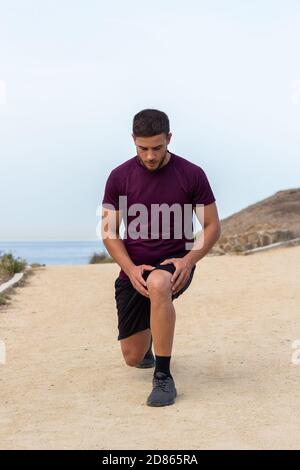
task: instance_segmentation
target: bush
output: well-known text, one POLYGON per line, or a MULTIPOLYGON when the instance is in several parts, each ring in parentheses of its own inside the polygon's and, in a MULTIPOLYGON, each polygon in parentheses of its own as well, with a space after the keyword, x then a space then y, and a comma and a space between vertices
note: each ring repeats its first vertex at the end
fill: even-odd
POLYGON ((113 263, 115 262, 113 258, 106 254, 108 253, 102 252, 98 253, 94 252, 89 261, 89 264, 93 264, 108 263, 113 263))
POLYGON ((0 306, 3 305, 5 305, 7 303, 4 295, 2 294, 0 294, 0 306))
POLYGON ((16 258, 15 259, 11 253, 6 253, 0 256, 0 271, 13 275, 16 273, 22 272, 27 264, 26 260, 20 258, 20 257, 16 258))
POLYGON ((232 248, 232 251, 237 253, 241 253, 241 252, 245 251, 243 247, 241 245, 237 244, 238 245, 234 245, 232 248))

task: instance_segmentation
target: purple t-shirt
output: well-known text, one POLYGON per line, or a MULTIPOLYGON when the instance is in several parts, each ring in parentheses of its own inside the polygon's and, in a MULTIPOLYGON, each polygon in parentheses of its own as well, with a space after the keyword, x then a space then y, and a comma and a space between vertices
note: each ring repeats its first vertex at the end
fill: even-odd
MULTIPOLYGON (((125 232, 123 238, 124 245, 131 259, 135 265, 147 264, 154 265, 179 253, 184 254, 191 250, 186 248, 186 242, 192 245, 192 232, 193 228, 192 215, 189 217, 191 232, 184 229, 184 221, 190 212, 185 213, 184 205, 194 206, 198 204, 208 205, 216 201, 206 175, 202 168, 184 158, 173 153, 169 152, 171 156, 167 164, 151 172, 141 164, 137 155, 121 164, 112 170, 106 182, 102 206, 111 209, 121 210, 128 220, 124 220, 125 232), (169 222, 169 231, 163 230, 162 212, 156 220, 156 237, 151 235, 151 224, 153 229, 154 224, 151 211, 153 204, 172 207, 173 203, 182 209, 181 223, 182 235, 179 239, 175 229, 178 225, 178 216, 175 223, 175 212, 170 211, 169 222), (135 210, 134 204, 143 204, 148 212, 147 219, 139 217, 141 212, 135 210), (141 236, 132 236, 129 227, 131 222, 138 232, 141 231, 141 236), (132 220, 139 218, 140 224, 134 224, 132 220), (127 196, 127 199, 122 197, 120 202, 118 196, 127 196), (148 238, 144 236, 148 233, 148 238)), ((122 269, 119 273, 119 279, 129 279, 122 269)))

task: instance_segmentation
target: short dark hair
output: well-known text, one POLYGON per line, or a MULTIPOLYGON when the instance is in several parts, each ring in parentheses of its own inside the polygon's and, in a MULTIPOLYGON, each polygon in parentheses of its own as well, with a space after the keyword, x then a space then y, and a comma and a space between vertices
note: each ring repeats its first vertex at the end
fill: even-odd
POLYGON ((167 115, 163 112, 156 109, 144 109, 135 115, 133 121, 133 135, 136 137, 150 137, 164 133, 169 134, 170 130, 169 119, 167 115))

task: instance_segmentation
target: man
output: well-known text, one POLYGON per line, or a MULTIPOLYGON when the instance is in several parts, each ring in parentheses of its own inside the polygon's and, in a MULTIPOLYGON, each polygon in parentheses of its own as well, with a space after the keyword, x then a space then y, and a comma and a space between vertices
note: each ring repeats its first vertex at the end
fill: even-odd
POLYGON ((204 257, 220 236, 220 225, 214 195, 204 171, 197 165, 167 150, 171 137, 168 117, 164 112, 154 109, 144 109, 134 116, 132 136, 136 147, 137 155, 113 169, 107 180, 102 205, 103 209, 101 231, 104 244, 108 252, 116 261, 121 269, 115 283, 115 297, 118 316, 119 339, 124 360, 129 366, 142 367, 155 367, 152 383, 152 391, 147 400, 148 406, 164 406, 173 404, 177 394, 174 380, 170 370, 170 365, 175 325, 175 312, 173 301, 186 290, 191 283, 197 262, 204 257), (193 209, 202 226, 202 239, 194 240, 191 231, 193 209), (163 213, 161 223, 159 217, 154 220, 155 210, 162 208, 170 211, 163 213), (186 216, 181 214, 188 205, 191 209, 186 231, 186 216), (119 228, 123 218, 125 226, 124 239, 120 238, 119 228), (155 361, 151 348, 153 340, 155 361), (184 233, 179 231, 184 225, 184 233), (137 210, 141 216, 136 217, 137 210), (168 226, 165 231, 166 221, 168 226))

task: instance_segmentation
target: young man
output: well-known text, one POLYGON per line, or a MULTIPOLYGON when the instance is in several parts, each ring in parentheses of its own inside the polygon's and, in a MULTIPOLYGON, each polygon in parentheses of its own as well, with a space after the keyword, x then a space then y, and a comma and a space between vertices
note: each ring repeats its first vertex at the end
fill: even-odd
POLYGON ((186 290, 191 283, 197 262, 204 257, 220 236, 220 225, 214 195, 207 178, 202 168, 186 159, 167 150, 171 137, 168 117, 164 112, 153 109, 144 109, 134 116, 132 136, 136 147, 137 154, 112 170, 107 180, 102 205, 103 209, 101 231, 104 244, 109 253, 119 265, 121 269, 115 283, 115 297, 118 316, 119 341, 124 358, 128 366, 143 367, 155 367, 152 383, 153 388, 147 400, 148 406, 162 406, 174 404, 177 393, 174 380, 170 371, 170 364, 175 326, 175 312, 173 301, 186 290), (203 228, 201 239, 193 239, 193 209, 203 228), (124 239, 120 239, 119 228, 123 218, 125 229, 124 239), (190 213, 186 216, 186 205, 190 208, 190 213), (153 340, 155 361, 151 350, 153 340), (158 219, 162 211, 162 220, 158 219))

